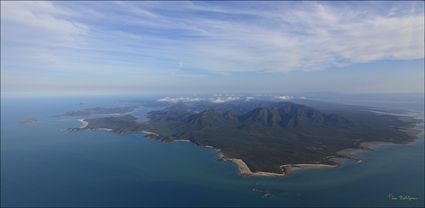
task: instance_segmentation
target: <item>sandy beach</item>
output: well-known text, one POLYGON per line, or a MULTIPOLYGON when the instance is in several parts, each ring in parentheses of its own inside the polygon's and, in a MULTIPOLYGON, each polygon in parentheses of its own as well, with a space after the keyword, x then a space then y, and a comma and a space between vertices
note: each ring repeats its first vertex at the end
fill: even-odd
POLYGON ((244 161, 240 159, 233 159, 229 158, 231 159, 223 159, 226 161, 231 161, 236 164, 237 164, 241 175, 246 176, 285 176, 285 173, 280 173, 264 172, 258 171, 260 172, 252 172, 244 161))
POLYGON ((281 168, 284 168, 286 172, 290 173, 290 172, 307 169, 325 168, 334 168, 339 166, 337 165, 319 164, 285 164, 287 165, 282 165, 281 168))
POLYGON ((98 130, 112 131, 113 131, 113 129, 105 128, 99 128, 98 130))
POLYGON ((222 153, 219 154, 222 159, 226 161, 230 161, 238 165, 239 170, 241 175, 246 176, 284 176, 292 172, 306 169, 321 168, 332 168, 337 167, 337 165, 319 164, 287 164, 280 166, 284 171, 285 172, 280 173, 266 172, 260 171, 256 172, 252 172, 244 161, 240 159, 228 158, 224 157, 222 153))
MULTIPOLYGON (((81 126, 78 128, 83 129, 87 128, 89 123, 83 119, 79 119, 80 123, 81 121, 81 126)), ((96 130, 100 130, 111 131, 114 129, 104 128, 99 128, 96 130)), ((95 130, 93 129, 87 129, 90 130, 95 130)))
POLYGON ((147 135, 151 135, 158 136, 160 135, 154 132, 146 131, 144 130, 141 132, 147 135))
POLYGON ((82 129, 87 127, 88 126, 88 122, 83 119, 79 119, 79 120, 81 123, 80 129, 81 128, 82 129))
POLYGON ((338 167, 338 165, 318 164, 289 164, 281 165, 280 168, 281 166, 283 172, 281 173, 277 173, 260 171, 254 172, 250 170, 250 169, 244 161, 240 159, 234 158, 228 158, 222 153, 220 149, 216 149, 217 153, 220 159, 224 161, 230 161, 234 163, 238 166, 240 174, 243 176, 277 176, 282 177, 280 176, 285 176, 292 172, 306 169, 319 168, 333 168, 338 167))
POLYGON ((178 140, 172 140, 175 142, 190 142, 190 140, 182 139, 178 140))

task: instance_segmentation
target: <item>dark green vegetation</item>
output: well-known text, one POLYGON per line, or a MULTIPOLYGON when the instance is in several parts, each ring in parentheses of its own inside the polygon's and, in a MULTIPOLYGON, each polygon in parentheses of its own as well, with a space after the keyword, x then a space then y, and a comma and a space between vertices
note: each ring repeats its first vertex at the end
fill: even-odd
POLYGON ((122 107, 104 108, 100 107, 83 109, 78 111, 68 112, 64 113, 64 116, 84 116, 88 115, 105 114, 111 114, 116 113, 120 114, 127 113, 131 112, 137 108, 139 106, 125 106, 127 107, 122 107))
POLYGON ((342 157, 336 152, 349 148, 359 148, 362 142, 380 141, 384 142, 403 143, 410 141, 414 138, 406 134, 405 129, 412 127, 416 120, 405 117, 373 113, 368 108, 342 105, 328 105, 321 103, 309 103, 314 107, 286 102, 251 101, 253 102, 232 102, 225 104, 215 104, 204 102, 192 104, 174 104, 160 111, 153 111, 149 113, 147 123, 138 123, 135 117, 129 115, 118 117, 112 117, 88 119, 89 124, 85 129, 109 128, 114 132, 121 133, 147 131, 151 131, 159 134, 158 139, 168 142, 178 139, 187 139, 196 144, 204 146, 208 145, 221 150, 226 157, 242 159, 253 172, 262 171, 267 172, 282 173, 281 164, 336 164, 331 158, 342 157))

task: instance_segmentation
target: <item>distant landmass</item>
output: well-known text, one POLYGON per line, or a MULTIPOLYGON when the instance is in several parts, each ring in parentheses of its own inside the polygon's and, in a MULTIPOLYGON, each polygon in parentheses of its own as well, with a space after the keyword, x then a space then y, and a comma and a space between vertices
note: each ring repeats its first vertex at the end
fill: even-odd
POLYGON ((17 123, 21 124, 32 124, 38 122, 38 119, 36 118, 26 118, 28 119, 21 120, 17 123))
MULTIPOLYGON (((83 130, 104 129, 117 133, 142 132, 148 137, 160 140, 164 142, 189 141, 198 145, 216 149, 224 160, 230 160, 238 164, 241 174, 248 175, 281 176, 287 174, 291 171, 302 168, 333 167, 337 166, 342 159, 353 159, 349 150, 363 149, 367 148, 367 144, 375 144, 379 142, 387 142, 400 144, 409 142, 416 138, 412 127, 419 121, 408 116, 394 115, 385 112, 377 113, 375 109, 371 109, 366 107, 302 101, 295 103, 291 102, 251 100, 249 101, 235 101, 223 103, 200 102, 180 103, 172 103, 162 110, 149 112, 148 121, 140 123, 133 115, 116 116, 90 119, 85 119, 82 128, 70 128, 69 130, 83 130)), ((82 112, 92 112, 86 110, 82 112)))
POLYGON ((107 108, 99 107, 83 109, 78 111, 67 112, 62 115, 66 116, 83 116, 101 114, 122 114, 131 112, 135 110, 138 106, 136 105, 134 106, 119 107, 107 108))

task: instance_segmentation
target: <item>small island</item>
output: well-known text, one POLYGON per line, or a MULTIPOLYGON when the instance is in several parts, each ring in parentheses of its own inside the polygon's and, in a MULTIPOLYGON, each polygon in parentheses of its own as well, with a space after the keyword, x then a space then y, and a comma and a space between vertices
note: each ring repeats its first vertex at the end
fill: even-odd
POLYGON ((352 156, 353 151, 369 149, 371 144, 386 143, 404 144, 414 140, 418 132, 412 129, 419 120, 406 116, 399 116, 373 112, 370 108, 335 104, 308 105, 290 102, 252 101, 248 102, 210 103, 172 104, 160 111, 150 111, 147 122, 138 122, 136 117, 130 115, 85 119, 82 128, 70 128, 71 131, 105 129, 115 133, 129 133, 140 132, 151 138, 164 142, 189 141, 197 145, 216 149, 221 159, 231 161, 238 165, 241 175, 274 176, 283 176, 298 169, 337 167, 344 158, 362 162, 352 156))
POLYGON ((28 118, 23 120, 22 120, 17 123, 25 125, 32 124, 33 124, 39 121, 38 120, 37 118, 28 118))

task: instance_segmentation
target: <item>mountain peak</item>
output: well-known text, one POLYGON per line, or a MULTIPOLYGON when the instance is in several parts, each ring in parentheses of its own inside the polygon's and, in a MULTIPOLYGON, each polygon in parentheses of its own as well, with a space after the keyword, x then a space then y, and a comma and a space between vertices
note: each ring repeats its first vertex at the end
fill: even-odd
POLYGON ((239 115, 239 120, 246 125, 248 124, 257 123, 261 124, 263 126, 272 126, 281 121, 281 117, 279 113, 276 108, 260 107, 252 110, 240 116, 239 115))
POLYGON ((336 115, 328 115, 321 112, 312 108, 302 105, 292 103, 285 102, 282 106, 276 107, 262 107, 256 108, 238 117, 241 123, 242 122, 244 126, 251 125, 255 125, 255 124, 268 127, 275 126, 293 128, 301 126, 322 125, 337 125, 346 121, 345 119, 336 115))

